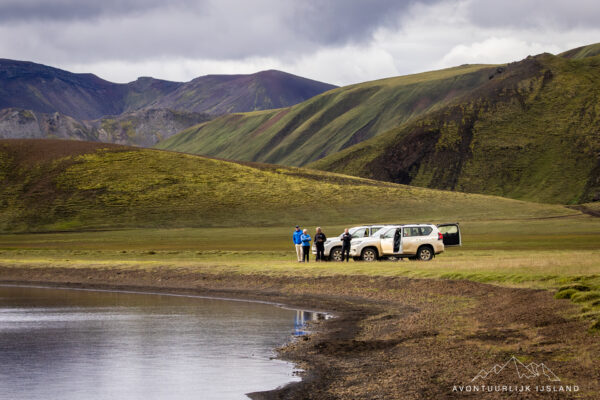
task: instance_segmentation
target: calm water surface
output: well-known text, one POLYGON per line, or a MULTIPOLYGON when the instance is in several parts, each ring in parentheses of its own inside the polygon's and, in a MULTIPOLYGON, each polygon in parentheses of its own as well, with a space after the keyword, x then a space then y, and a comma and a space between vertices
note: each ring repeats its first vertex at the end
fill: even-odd
POLYGON ((17 287, 0 287, 0 399, 38 399, 247 399, 245 393, 272 389, 298 379, 291 364, 271 359, 274 349, 290 340, 291 335, 301 333, 303 320, 322 316, 309 313, 285 309, 269 304, 165 295, 17 287))

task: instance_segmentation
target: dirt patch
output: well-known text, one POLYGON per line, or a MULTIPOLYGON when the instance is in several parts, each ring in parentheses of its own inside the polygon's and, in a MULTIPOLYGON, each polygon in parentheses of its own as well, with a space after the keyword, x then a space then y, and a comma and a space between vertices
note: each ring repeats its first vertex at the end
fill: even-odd
MULTIPOLYGON (((587 323, 565 316, 574 314, 571 302, 554 300, 551 292, 506 288, 466 281, 432 280, 362 276, 302 277, 200 273, 184 268, 175 269, 161 268, 139 270, 76 268, 22 268, 0 267, 0 281, 40 283, 67 286, 179 292, 272 301, 299 307, 333 312, 338 318, 315 323, 311 328, 315 333, 280 349, 280 357, 293 361, 305 371, 302 381, 274 391, 251 394, 252 399, 434 399, 470 397, 499 398, 597 398, 600 391, 600 340, 587 331, 587 323), (503 392, 471 393, 453 391, 455 387, 468 385, 482 371, 507 362, 514 355, 527 362, 542 363, 560 378, 560 382, 546 382, 545 377, 527 378, 510 377, 511 383, 537 385, 577 385, 578 393, 548 392, 507 393, 503 392)), ((493 384, 502 376, 494 374, 484 383, 493 384)))
POLYGON ((71 140, 43 139, 2 139, 0 142, 0 151, 4 152, 13 158, 16 167, 27 167, 31 165, 46 163, 59 159, 67 157, 74 157, 93 152, 99 149, 122 150, 135 150, 135 148, 126 146, 107 143, 79 141, 71 140))

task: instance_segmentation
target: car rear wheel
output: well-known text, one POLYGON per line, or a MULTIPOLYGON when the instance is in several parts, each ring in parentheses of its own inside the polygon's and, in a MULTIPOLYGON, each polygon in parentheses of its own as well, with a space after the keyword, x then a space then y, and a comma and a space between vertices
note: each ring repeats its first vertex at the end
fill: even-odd
POLYGON ((341 262, 342 260, 342 251, 341 247, 334 247, 330 252, 330 258, 332 261, 336 261, 341 262))
POLYGON ((428 246, 423 246, 418 249, 417 255, 417 259, 421 261, 429 261, 433 259, 434 255, 433 250, 428 246))
POLYGON ((361 256, 362 260, 368 262, 376 261, 377 259, 377 252, 375 249, 371 248, 367 248, 362 251, 361 256))

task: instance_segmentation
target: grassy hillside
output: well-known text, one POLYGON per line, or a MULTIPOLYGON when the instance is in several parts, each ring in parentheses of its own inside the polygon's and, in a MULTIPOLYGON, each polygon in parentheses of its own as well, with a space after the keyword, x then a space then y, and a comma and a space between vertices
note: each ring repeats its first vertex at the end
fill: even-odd
POLYGON ((0 231, 44 231, 138 227, 280 226, 297 224, 353 224, 373 221, 390 222, 425 219, 433 221, 549 217, 560 215, 574 215, 580 212, 560 206, 544 205, 493 197, 416 188, 311 170, 255 164, 246 165, 184 154, 96 143, 54 140, 0 140, 0 231))
POLYGON ((454 103, 370 140, 323 159, 310 166, 319 169, 425 187, 499 195, 528 200, 556 203, 581 203, 600 200, 600 56, 567 58, 544 54, 507 65, 505 72, 496 75, 474 92, 454 103))
POLYGON ((578 59, 597 56, 600 55, 600 43, 595 43, 597 44, 593 44, 576 48, 559 54, 559 56, 566 58, 573 59, 578 59))
POLYGON ((497 68, 492 66, 473 65, 386 79, 353 85, 329 91, 304 102, 288 108, 240 114, 227 115, 189 129, 159 144, 158 148, 239 160, 265 162, 301 166, 370 138, 432 110, 437 109, 485 82, 497 68))

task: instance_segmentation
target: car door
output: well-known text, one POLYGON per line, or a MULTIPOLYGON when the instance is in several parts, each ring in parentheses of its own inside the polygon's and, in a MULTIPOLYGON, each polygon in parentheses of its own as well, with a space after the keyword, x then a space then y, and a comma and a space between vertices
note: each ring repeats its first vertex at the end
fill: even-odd
POLYGON ((420 231, 419 227, 404 227, 402 235, 402 254, 416 254, 417 250, 419 246, 420 238, 420 231))
POLYGON ((401 248, 395 249, 400 243, 396 243, 398 238, 400 228, 391 228, 381 236, 380 242, 383 255, 390 255, 394 254, 401 253, 401 248))
POLYGON ((461 235, 460 228, 458 223, 447 223, 445 224, 441 224, 437 225, 438 229, 443 236, 443 242, 445 246, 462 246, 462 240, 461 235))

